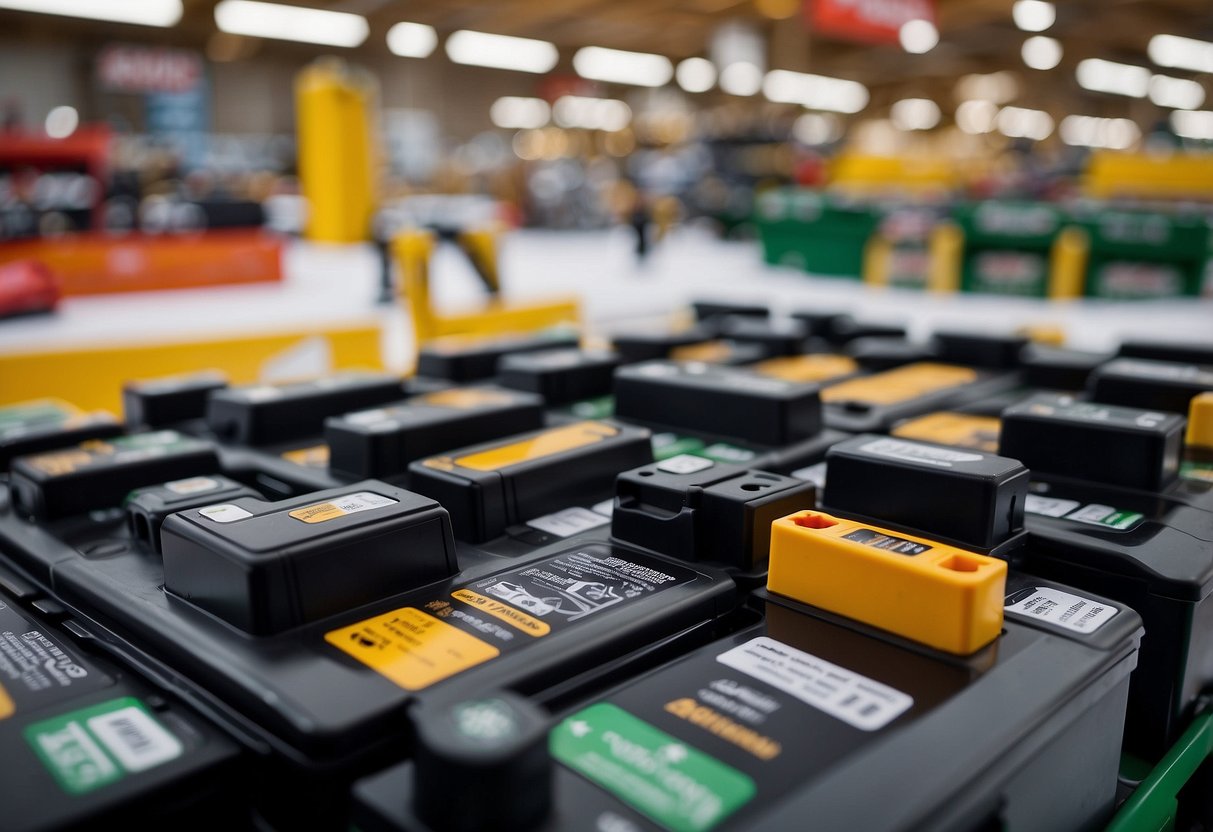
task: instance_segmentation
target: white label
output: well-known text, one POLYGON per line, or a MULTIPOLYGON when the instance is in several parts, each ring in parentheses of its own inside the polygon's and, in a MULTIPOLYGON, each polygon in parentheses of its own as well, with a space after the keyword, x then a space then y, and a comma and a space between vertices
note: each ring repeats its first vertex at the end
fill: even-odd
POLYGON ((714 463, 708 459, 688 454, 680 454, 664 460, 657 465, 658 469, 673 474, 692 474, 713 467, 714 463))
POLYGON ((364 425, 371 424, 382 421, 390 417, 390 412, 386 409, 380 408, 369 410, 346 414, 345 419, 349 423, 357 425, 364 425))
POLYGON ((753 451, 721 443, 716 443, 705 448, 703 453, 707 454, 716 459, 737 463, 744 463, 753 459, 755 455, 753 451))
POLYGON ((1081 505, 1078 501, 1034 495, 1027 495, 1023 509, 1029 513, 1053 517, 1063 517, 1081 505))
POLYGON ((596 504, 591 507, 592 511, 610 518, 613 513, 613 509, 614 499, 608 499, 596 504))
POLYGON ((1081 633, 1091 633, 1095 631, 1119 612, 1119 608, 1103 602, 1098 602, 1056 589, 1038 587, 1020 601, 1006 606, 1006 611, 1021 613, 1081 633))
POLYGON ((765 636, 759 636, 716 657, 719 662, 747 674, 788 694, 860 730, 873 731, 885 726, 912 706, 913 698, 905 693, 765 636))
POLYGON ((592 528, 604 525, 610 522, 610 518, 594 511, 579 507, 574 507, 527 521, 527 525, 545 532, 564 538, 592 528))
POLYGON ((184 750, 180 741, 162 727, 140 708, 133 706, 87 719, 87 727, 128 771, 139 772, 163 764, 180 756, 184 750))
POLYGON ((825 486, 827 468, 827 464, 825 461, 793 471, 790 475, 791 477, 809 482, 821 489, 825 486))
POLYGON ((252 516, 252 513, 238 506, 231 504, 220 504, 204 507, 198 510, 199 514, 215 522, 222 523, 234 522, 252 516))
POLYGON ((179 495, 186 495, 213 490, 219 487, 219 482, 209 477, 196 477, 187 479, 165 483, 165 487, 169 490, 179 495))
POLYGON ((965 462, 980 462, 984 457, 980 454, 953 450, 887 438, 883 438, 860 446, 860 450, 882 456, 920 464, 949 468, 953 467, 954 463, 965 462))
POLYGON ((1117 510, 1114 507, 1097 504, 1089 504, 1070 515, 1069 519, 1084 522, 1098 524, 1117 510))
POLYGON ((359 492, 331 500, 330 503, 336 508, 346 514, 351 514, 395 504, 397 500, 371 492, 359 492))

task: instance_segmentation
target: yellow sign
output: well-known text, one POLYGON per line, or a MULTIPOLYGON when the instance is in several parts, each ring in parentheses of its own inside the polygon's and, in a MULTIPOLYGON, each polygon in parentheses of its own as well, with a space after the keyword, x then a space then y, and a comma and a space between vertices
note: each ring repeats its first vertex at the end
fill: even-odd
POLYGON ((997 417, 949 412, 936 412, 903 422, 891 431, 892 435, 904 438, 922 440, 950 446, 970 448, 998 453, 1001 423, 997 417))
POLYGON ((417 691, 498 656, 498 649, 463 631, 416 608, 406 607, 325 634, 325 641, 407 690, 417 691))
POLYGON ((421 401, 427 404, 440 407, 447 407, 455 409, 467 409, 483 406, 509 403, 513 399, 509 395, 501 392, 481 389, 461 389, 455 388, 430 393, 421 397, 421 401))
POLYGON ((526 440, 513 442, 455 459, 448 457, 439 457, 427 460, 422 464, 433 469, 451 471, 455 466, 478 471, 496 471, 519 463, 542 458, 593 444, 618 435, 619 429, 600 422, 586 421, 542 431, 526 440))
POLYGON ((753 368, 759 374, 792 382, 818 382, 853 374, 859 371, 859 365, 849 356, 829 354, 808 354, 773 358, 755 364, 753 368))
POLYGON ((929 362, 919 362, 872 375, 841 382, 822 391, 821 397, 824 402, 859 402, 875 405, 888 405, 912 400, 931 393, 973 382, 979 377, 976 371, 965 367, 929 362))

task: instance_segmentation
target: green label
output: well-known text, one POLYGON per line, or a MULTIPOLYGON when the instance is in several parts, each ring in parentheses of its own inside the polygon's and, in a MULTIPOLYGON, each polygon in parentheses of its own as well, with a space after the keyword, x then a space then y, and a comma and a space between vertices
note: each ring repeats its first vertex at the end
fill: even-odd
POLYGON ((652 442, 654 457, 657 461, 661 461, 684 454, 700 455, 705 446, 704 441, 691 437, 686 437, 671 433, 653 434, 652 442))
POLYGON ((157 722, 137 698, 123 697, 71 712, 30 725, 23 733, 38 757, 65 791, 73 795, 84 794, 120 780, 128 775, 152 768, 179 757, 185 751, 180 741, 157 722))
POLYGON ((36 403, 13 405, 0 408, 0 437, 27 432, 31 429, 62 423, 75 414, 61 405, 51 402, 38 402, 36 403))
POLYGON ((1180 476, 1184 478, 1202 481, 1213 482, 1213 461, 1202 461, 1188 460, 1181 463, 1180 472, 1180 476))
POLYGON ((570 409, 573 414, 580 418, 587 419, 597 419, 610 418, 614 412, 614 396, 609 395, 580 401, 573 404, 570 409))
POLYGON ((555 758, 659 823, 676 832, 705 832, 750 800, 755 792, 755 783, 743 773, 707 755, 609 703, 597 703, 565 719, 550 735, 550 749, 555 758))

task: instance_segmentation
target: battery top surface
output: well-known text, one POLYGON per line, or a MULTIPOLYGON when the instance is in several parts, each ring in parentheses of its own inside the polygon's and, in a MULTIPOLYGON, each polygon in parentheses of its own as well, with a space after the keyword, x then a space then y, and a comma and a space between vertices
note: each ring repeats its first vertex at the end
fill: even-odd
POLYGON ((1013 369, 1020 365, 1022 351, 1028 345, 1028 337, 1021 335, 999 335, 972 331, 942 330, 935 333, 933 339, 938 359, 948 362, 994 369, 1013 369))
POLYGON ((564 330, 557 330, 531 335, 527 334, 509 335, 487 338, 453 336, 428 342, 419 350, 416 370, 418 375, 460 383, 490 379, 495 375, 500 358, 510 354, 551 350, 559 348, 575 348, 580 340, 576 333, 564 330))
POLYGON ((1094 401, 1139 408, 1158 409, 1184 414, 1188 412, 1192 398, 1207 390, 1213 390, 1213 367, 1201 365, 1133 358, 1117 358, 1100 366, 1093 371, 1088 381, 1087 392, 1094 401))
POLYGON ((120 434, 123 428, 112 415, 104 411, 86 412, 63 400, 44 398, 0 407, 0 471, 5 470, 14 457, 65 446, 88 439, 103 438, 120 434))
POLYGON ((499 359, 497 366, 497 380, 502 386, 539 394, 551 405, 564 404, 579 400, 609 395, 613 387, 613 372, 622 359, 614 352, 573 349, 557 349, 537 352, 508 354, 499 359))

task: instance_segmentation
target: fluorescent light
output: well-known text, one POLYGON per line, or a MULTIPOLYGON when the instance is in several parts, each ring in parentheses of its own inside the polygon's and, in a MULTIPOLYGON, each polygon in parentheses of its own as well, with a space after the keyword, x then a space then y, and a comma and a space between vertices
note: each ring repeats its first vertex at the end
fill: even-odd
POLYGON ((866 87, 854 81, 785 70, 770 70, 762 83, 763 94, 770 100, 779 103, 794 103, 812 109, 844 113, 855 113, 860 111, 868 104, 869 94, 866 87))
POLYGON ((550 71, 556 64, 559 58, 558 51, 552 43, 546 41, 465 30, 459 30, 449 36, 445 45, 446 54, 454 63, 542 74, 550 71))
POLYGON ((1024 62, 1028 67, 1038 70, 1049 70, 1054 68, 1060 63, 1063 52, 1060 42, 1053 38, 1042 36, 1035 36, 1025 39, 1021 49, 1021 55, 1024 62))
POLYGON ((558 98, 552 110, 554 120, 560 127, 604 130, 608 132, 613 132, 624 129, 631 120, 631 111, 627 104, 618 100, 568 95, 558 98))
POLYGON ((132 24, 162 27, 173 27, 181 18, 183 11, 182 0, 0 0, 0 8, 14 10, 132 24))
POLYGON ((498 127, 510 129, 535 129, 547 125, 552 111, 545 100, 537 98, 508 96, 499 98, 490 107, 490 120, 498 127))
POLYGON ((910 98, 897 101, 890 108, 890 120, 894 127, 902 131, 925 130, 933 128, 939 123, 941 116, 940 108, 933 100, 921 98, 910 98))
POLYGON ((1177 135, 1186 138, 1200 140, 1213 140, 1213 111, 1188 111, 1180 110, 1171 113, 1170 120, 1172 128, 1177 135))
POLYGON ((386 36, 387 46, 392 53, 401 57, 418 58, 424 58, 429 56, 437 46, 437 35, 435 29, 428 25, 409 22, 400 22, 391 27, 386 36))
POLYGON ((56 139, 66 138, 76 131, 79 123, 79 116, 77 110, 70 106, 62 105, 52 108, 46 117, 44 127, 48 137, 56 139))
POLYGON ((1205 101, 1205 91, 1202 85, 1195 81, 1156 74, 1149 79, 1148 94, 1151 101, 1158 106, 1175 109, 1192 110, 1199 108, 1205 101))
POLYGON ((720 83, 721 89, 730 94, 740 96, 751 96, 757 94, 763 85, 763 76, 760 68, 751 62, 739 61, 726 66, 720 74, 720 83))
POLYGON ((680 87, 687 92, 694 93, 700 93, 709 90, 715 83, 717 74, 714 66, 709 60, 699 57, 692 57, 681 61, 677 66, 675 76, 680 87))
POLYGON ((1040 0, 1017 0, 1012 7, 1012 18, 1016 26, 1023 31, 1034 32, 1044 31, 1052 26, 1056 18, 1055 6, 1051 3, 1040 0))
POLYGON ((923 54, 934 48, 939 43, 939 32, 932 22, 922 19, 915 19, 906 22, 899 28, 899 40, 905 51, 915 54, 923 54))
POLYGON ((955 86, 954 93, 958 100, 978 100, 1001 104, 1011 101, 1018 95, 1018 83, 1014 74, 1004 70, 986 74, 971 74, 962 76, 955 86))
POLYGON ((1183 69, 1196 72, 1213 73, 1213 43, 1189 38, 1166 34, 1159 34, 1151 38, 1147 51, 1151 61, 1160 66, 1183 69))
POLYGON ((792 132, 794 138, 801 143, 809 146, 826 144, 839 138, 842 133, 841 125, 837 116, 820 113, 805 113, 798 117, 793 125, 792 132))
POLYGON ((955 120, 957 125, 963 132, 974 135, 990 133, 995 129, 998 112, 998 108, 992 101, 980 99, 972 99, 964 101, 958 105, 955 114, 955 120))
POLYGON ((225 33, 341 47, 355 47, 364 42, 370 31, 365 17, 348 13, 263 2, 259 0, 223 0, 215 6, 214 17, 217 27, 225 33))
POLYGON ((1099 59, 1086 59, 1077 64, 1076 77, 1080 86, 1087 90, 1117 94, 1138 98, 1143 98, 1147 95, 1151 74, 1147 68, 1099 59))
POLYGON ((579 49, 573 57, 573 66, 578 75, 591 80, 649 87, 658 87, 668 83, 673 76, 673 67, 668 58, 660 55, 589 46, 579 49))
POLYGON ((1140 130, 1133 120, 1121 118, 1104 118, 1082 115, 1069 115, 1063 119, 1059 127, 1059 136, 1066 145, 1123 150, 1130 148, 1140 137, 1140 130))
POLYGON ((996 122, 997 128, 1003 135, 1013 138, 1027 138, 1038 141, 1046 138, 1052 133, 1054 126, 1054 121, 1048 113, 1038 110, 1015 107, 1004 107, 998 114, 996 122))

